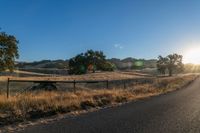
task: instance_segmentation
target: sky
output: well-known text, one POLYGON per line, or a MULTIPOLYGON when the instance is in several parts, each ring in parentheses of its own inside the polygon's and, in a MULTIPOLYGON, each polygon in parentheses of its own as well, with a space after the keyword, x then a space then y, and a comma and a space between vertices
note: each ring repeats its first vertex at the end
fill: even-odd
POLYGON ((198 47, 200 46, 200 0, 0 0, 0 26, 2 31, 15 36, 19 41, 19 47, 20 61, 34 61, 46 59, 68 59, 88 49, 99 50, 103 51, 108 58, 120 58, 120 59, 128 57, 149 59, 156 58, 160 55, 164 56, 171 53, 175 53, 184 54, 188 49, 198 47))

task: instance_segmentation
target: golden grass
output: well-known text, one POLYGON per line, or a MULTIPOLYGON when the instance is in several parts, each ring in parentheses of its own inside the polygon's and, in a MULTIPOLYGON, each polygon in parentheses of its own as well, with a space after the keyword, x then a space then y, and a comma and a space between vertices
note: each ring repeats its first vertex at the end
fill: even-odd
POLYGON ((76 75, 60 76, 54 76, 56 75, 49 76, 51 75, 43 76, 38 75, 25 77, 7 76, 2 76, 0 77, 0 81, 6 81, 8 78, 18 80, 71 80, 69 81, 76 80, 117 80, 133 78, 142 78, 149 75, 144 74, 135 72, 98 72, 100 73, 96 72, 98 73, 92 73, 81 75, 76 75))
POLYGON ((79 110, 83 110, 92 108, 96 107, 100 107, 138 99, 156 95, 164 93, 178 89, 183 87, 196 78, 196 76, 192 75, 187 75, 189 76, 175 77, 165 78, 161 78, 155 79, 153 83, 149 83, 139 84, 132 86, 131 84, 125 89, 120 89, 116 88, 108 90, 104 89, 96 90, 79 90, 75 93, 71 92, 67 92, 53 91, 51 92, 43 91, 31 93, 32 92, 25 93, 18 96, 13 96, 6 100, 6 96, 2 94, 0 96, 0 125, 4 125, 27 120, 59 114, 66 113, 79 110))
MULTIPOLYGON (((13 76, 0 76, 0 93, 4 93, 5 92, 8 78, 15 80, 47 80, 51 81, 52 80, 60 81, 64 81, 83 80, 117 80, 136 79, 149 78, 149 75, 141 73, 135 71, 131 71, 127 72, 115 71, 117 72, 102 72, 90 73, 82 75, 77 75, 59 76, 38 76, 40 75, 34 76, 27 76, 23 77, 13 76)), ((20 82, 18 83, 14 82, 10 82, 10 87, 11 91, 18 91, 27 88, 33 84, 31 83, 20 82)), ((72 88, 72 85, 70 84, 64 84, 66 85, 61 85, 62 87, 62 89, 68 88, 72 88)), ((95 88, 99 86, 96 86, 97 84, 89 84, 85 86, 87 87, 97 89, 95 88)), ((78 87, 81 84, 77 84, 78 87)), ((99 83, 102 84, 106 84, 104 83, 99 83)), ((80 86, 83 87, 83 84, 80 86)), ((100 85, 100 87, 102 86, 104 85, 100 85)))

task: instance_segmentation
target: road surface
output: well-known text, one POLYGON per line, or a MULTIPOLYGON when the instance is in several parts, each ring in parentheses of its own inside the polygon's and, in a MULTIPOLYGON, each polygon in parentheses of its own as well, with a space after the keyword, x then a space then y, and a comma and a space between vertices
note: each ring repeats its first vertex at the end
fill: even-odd
POLYGON ((119 107, 108 108, 99 111, 81 115, 77 117, 71 118, 62 119, 62 120, 44 125, 37 125, 27 128, 19 133, 200 133, 200 79, 198 79, 186 88, 168 94, 155 97, 126 104, 119 107))

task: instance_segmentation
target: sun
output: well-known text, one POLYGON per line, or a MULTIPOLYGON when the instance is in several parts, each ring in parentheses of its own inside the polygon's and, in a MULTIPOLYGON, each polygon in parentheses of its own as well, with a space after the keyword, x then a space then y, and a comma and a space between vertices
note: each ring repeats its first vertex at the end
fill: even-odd
POLYGON ((200 64, 200 47, 198 48, 193 48, 188 50, 183 56, 183 62, 185 63, 200 64))

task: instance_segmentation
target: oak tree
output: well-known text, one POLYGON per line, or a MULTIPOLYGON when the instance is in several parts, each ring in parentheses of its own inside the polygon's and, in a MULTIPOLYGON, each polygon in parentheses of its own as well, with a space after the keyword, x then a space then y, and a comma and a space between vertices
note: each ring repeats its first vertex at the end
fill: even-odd
POLYGON ((18 45, 19 41, 17 40, 15 36, 6 34, 5 32, 0 32, 0 71, 1 71, 9 70, 11 73, 14 69, 15 63, 15 59, 18 59, 19 58, 18 49, 18 45))

